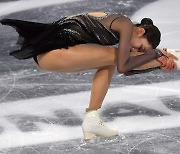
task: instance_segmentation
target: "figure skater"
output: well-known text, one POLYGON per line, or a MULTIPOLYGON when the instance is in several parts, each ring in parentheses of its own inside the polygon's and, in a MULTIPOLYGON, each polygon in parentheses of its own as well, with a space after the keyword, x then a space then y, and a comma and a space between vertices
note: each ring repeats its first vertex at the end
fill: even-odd
POLYGON ((21 49, 9 53, 11 55, 18 59, 34 58, 37 67, 43 70, 54 72, 75 72, 93 69, 98 69, 93 79, 89 106, 86 110, 85 117, 82 126, 82 130, 84 135, 84 139, 87 140, 91 139, 96 136, 107 137, 118 136, 118 131, 107 126, 102 121, 99 115, 99 110, 107 92, 115 69, 120 73, 128 74, 137 73, 137 71, 148 70, 152 68, 160 68, 167 71, 173 70, 177 67, 175 61, 173 60, 178 58, 164 50, 156 49, 160 42, 161 33, 158 28, 154 25, 152 20, 148 18, 143 18, 140 24, 133 24, 131 20, 128 17, 118 13, 102 12, 88 12, 64 17, 59 20, 52 23, 41 23, 11 19, 4 19, 0 21, 4 25, 12 26, 20 34, 17 43, 21 45, 21 49), (117 45, 117 47, 111 45, 117 45))

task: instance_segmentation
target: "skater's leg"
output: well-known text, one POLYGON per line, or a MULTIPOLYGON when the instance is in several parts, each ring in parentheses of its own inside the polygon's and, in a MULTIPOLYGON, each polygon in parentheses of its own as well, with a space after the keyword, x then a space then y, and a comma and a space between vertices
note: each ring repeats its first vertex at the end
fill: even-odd
POLYGON ((116 65, 116 59, 117 49, 115 48, 102 46, 96 45, 91 45, 81 44, 83 45, 79 45, 72 47, 67 48, 69 49, 61 49, 53 50, 38 56, 38 62, 41 69, 54 72, 75 72, 85 70, 95 69, 109 65, 116 65))
POLYGON ((118 131, 107 126, 103 123, 99 115, 98 109, 101 108, 102 103, 107 92, 113 75, 115 68, 115 66, 113 65, 108 65, 110 66, 105 66, 98 69, 94 77, 91 92, 91 96, 90 101, 89 108, 86 109, 86 112, 82 127, 83 132, 84 136, 84 139, 87 140, 91 139, 97 136, 106 137, 111 137, 116 136, 118 135, 118 131))
POLYGON ((102 103, 104 99, 110 85, 111 80, 115 70, 115 66, 113 65, 108 65, 110 66, 105 66, 98 69, 94 77, 91 90, 91 96, 89 106, 90 107, 86 110, 96 110, 100 108, 101 108, 102 103))

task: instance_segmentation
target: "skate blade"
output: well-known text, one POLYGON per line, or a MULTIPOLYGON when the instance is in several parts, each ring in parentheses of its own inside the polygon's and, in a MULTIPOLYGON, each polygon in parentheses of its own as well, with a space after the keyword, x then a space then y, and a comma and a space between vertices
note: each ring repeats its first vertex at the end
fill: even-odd
POLYGON ((123 135, 119 135, 119 134, 115 136, 99 136, 92 133, 84 133, 84 140, 87 141, 99 138, 100 139, 111 139, 119 137, 119 138, 123 139, 126 137, 123 135))
POLYGON ((87 148, 91 147, 92 148, 93 146, 97 146, 97 145, 101 146, 105 145, 104 146, 107 144, 115 144, 120 142, 124 143, 122 142, 125 142, 126 137, 125 136, 121 134, 121 135, 114 136, 110 137, 99 136, 95 136, 95 137, 89 140, 81 139, 80 143, 80 147, 83 148, 87 148))
POLYGON ((91 140, 97 137, 96 136, 96 135, 92 133, 84 133, 84 140, 87 140, 85 141, 90 140, 91 140))

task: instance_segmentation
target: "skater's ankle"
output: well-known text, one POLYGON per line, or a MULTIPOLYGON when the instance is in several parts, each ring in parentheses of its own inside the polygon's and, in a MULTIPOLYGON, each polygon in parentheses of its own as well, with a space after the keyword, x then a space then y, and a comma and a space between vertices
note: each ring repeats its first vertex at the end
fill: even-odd
POLYGON ((86 112, 95 111, 96 111, 101 108, 86 108, 86 112))

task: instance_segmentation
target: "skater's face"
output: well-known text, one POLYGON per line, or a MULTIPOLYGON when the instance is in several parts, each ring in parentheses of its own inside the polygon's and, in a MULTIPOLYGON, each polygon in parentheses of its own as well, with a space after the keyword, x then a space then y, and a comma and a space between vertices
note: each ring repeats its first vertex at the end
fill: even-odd
POLYGON ((144 52, 148 50, 152 49, 152 45, 148 42, 147 38, 146 38, 143 36, 145 32, 146 31, 142 28, 138 27, 134 27, 133 35, 131 41, 131 51, 144 52))

